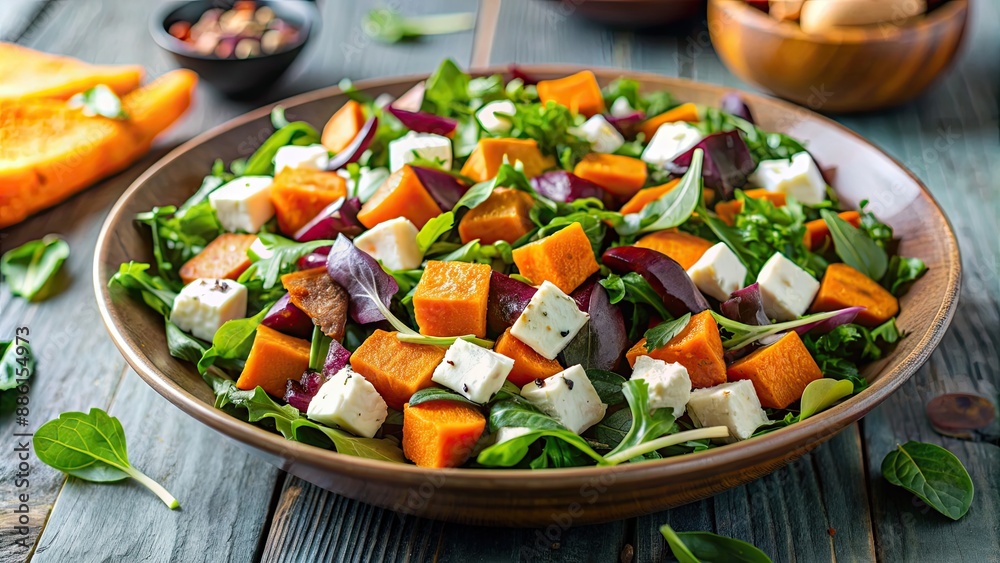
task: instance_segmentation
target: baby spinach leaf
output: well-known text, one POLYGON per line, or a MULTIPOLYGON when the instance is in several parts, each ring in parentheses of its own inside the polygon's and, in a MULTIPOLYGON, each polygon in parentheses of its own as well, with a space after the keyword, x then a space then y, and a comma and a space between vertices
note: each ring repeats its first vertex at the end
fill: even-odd
POLYGON ((632 425, 621 441, 606 457, 608 463, 617 463, 628 460, 646 453, 642 452, 635 454, 631 451, 634 447, 662 436, 671 432, 675 427, 672 409, 659 409, 651 413, 649 409, 648 383, 644 380, 637 379, 628 381, 623 385, 622 390, 629 407, 632 417, 632 425))
POLYGON ((224 323, 214 335, 212 346, 205 352, 197 363, 199 371, 203 373, 219 359, 228 360, 245 360, 250 353, 256 333, 256 329, 268 312, 271 306, 266 306, 253 317, 231 320, 224 323))
POLYGON ((934 444, 910 441, 905 444, 899 445, 884 458, 881 467, 883 475, 889 483, 902 487, 916 495, 934 509, 953 520, 958 520, 968 512, 974 496, 974 486, 970 476, 960 460, 948 450, 934 444))
POLYGON ((422 253, 426 254, 431 245, 444 235, 451 231, 455 224, 455 218, 454 213, 449 211, 441 214, 427 222, 420 230, 417 235, 416 239, 418 247, 422 253))
POLYGON ((586 373, 599 397, 602 403, 612 406, 625 402, 625 397, 622 390, 623 386, 626 382, 625 378, 618 374, 610 371, 598 369, 586 369, 586 373))
POLYGON ((30 241, 5 253, 0 258, 0 275, 9 286, 12 294, 20 296, 31 301, 40 300, 47 296, 47 290, 70 252, 69 245, 57 235, 50 234, 39 240, 30 241))
POLYGON ((180 359, 185 360, 197 365, 206 352, 208 348, 202 341, 184 332, 176 325, 168 320, 165 320, 165 332, 168 349, 172 356, 180 359))
POLYGON ((646 331, 644 336, 647 340, 646 347, 647 350, 655 350, 661 348, 683 330, 690 321, 691 314, 687 313, 679 318, 664 322, 646 331))
POLYGON ((466 106, 470 98, 469 90, 470 76, 466 73, 451 59, 445 59, 426 81, 421 110, 447 117, 452 117, 469 111, 466 106))
POLYGON ((890 259, 885 276, 880 284, 896 296, 902 296, 914 282, 925 274, 928 268, 924 262, 918 258, 909 258, 896 255, 890 259))
POLYGON ((594 427, 595 437, 600 441, 607 444, 613 448, 618 446, 629 431, 632 425, 632 416, 629 409, 621 409, 607 416, 594 427))
POLYGON ((485 448, 477 457, 477 462, 484 466, 497 467, 510 467, 517 464, 527 455, 529 447, 539 438, 550 437, 558 439, 575 448, 595 461, 603 462, 604 458, 599 454, 582 438, 564 427, 551 417, 541 412, 519 396, 508 394, 506 398, 495 402, 491 407, 489 420, 491 429, 495 431, 503 427, 517 427, 530 428, 528 432, 517 437, 485 448))
POLYGON ((830 231, 836 253, 847 265, 861 272, 873 280, 881 280, 888 269, 888 258, 885 250, 863 232, 841 218, 835 213, 829 210, 823 209, 820 214, 830 231))
POLYGON ((68 107, 81 109, 86 116, 101 116, 109 119, 122 120, 128 119, 128 115, 123 109, 121 100, 111 88, 104 84, 99 84, 89 89, 73 96, 67 101, 68 107))
POLYGON ((75 412, 62 413, 59 418, 46 423, 35 432, 34 441, 35 453, 41 461, 54 468, 76 477, 93 482, 112 482, 131 477, 152 491, 171 509, 179 508, 179 502, 163 487, 132 466, 128 460, 124 430, 119 420, 100 409, 92 408, 89 413, 75 412))
POLYGON ((796 421, 803 420, 828 408, 838 401, 854 393, 854 383, 848 380, 839 380, 827 378, 822 378, 810 382, 803 391, 800 402, 800 413, 796 421))
POLYGON ((702 171, 705 153, 700 149, 695 149, 689 167, 677 186, 658 199, 645 206, 641 211, 620 216, 620 220, 612 222, 617 233, 624 236, 663 230, 675 227, 685 222, 697 208, 702 199, 702 171))
POLYGON ((419 390, 413 394, 407 402, 411 406, 413 406, 430 401, 445 400, 457 402, 475 406, 479 406, 478 404, 471 401, 465 397, 448 389, 437 387, 431 387, 419 390))
POLYGON ((271 176, 274 172, 273 158, 281 147, 289 145, 305 146, 319 143, 320 135, 314 127, 306 122, 299 121, 287 124, 274 132, 248 159, 241 175, 254 176, 271 176))
POLYGON ((771 563, 771 559, 763 552, 754 546, 744 541, 707 532, 676 532, 667 524, 661 526, 660 531, 666 540, 675 558, 681 563, 771 563))
POLYGON ((108 284, 110 288, 120 287, 134 295, 139 295, 147 305, 165 317, 169 319, 175 298, 177 294, 168 282, 158 276, 151 275, 146 271, 150 268, 149 264, 133 262, 128 262, 121 265, 118 272, 113 275, 108 284))
POLYGON ((22 339, 12 342, 0 342, 0 392, 17 387, 31 376, 35 370, 35 359, 28 341, 22 339))

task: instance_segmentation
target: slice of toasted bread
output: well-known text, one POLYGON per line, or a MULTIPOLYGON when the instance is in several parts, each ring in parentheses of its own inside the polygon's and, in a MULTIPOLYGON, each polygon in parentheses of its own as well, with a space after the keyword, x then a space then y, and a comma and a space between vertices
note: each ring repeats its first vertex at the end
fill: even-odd
POLYGON ((183 114, 189 106, 197 78, 195 72, 178 70, 167 74, 148 85, 125 96, 121 101, 129 119, 117 120, 97 116, 89 117, 60 100, 50 99, 0 100, 0 227, 9 226, 34 213, 57 203, 98 180, 125 168, 145 153, 155 137, 183 114))
POLYGON ((105 84, 121 96, 139 87, 144 71, 140 65, 93 65, 68 57, 49 54, 12 44, 0 42, 0 99, 34 97, 67 99, 98 84, 105 84))

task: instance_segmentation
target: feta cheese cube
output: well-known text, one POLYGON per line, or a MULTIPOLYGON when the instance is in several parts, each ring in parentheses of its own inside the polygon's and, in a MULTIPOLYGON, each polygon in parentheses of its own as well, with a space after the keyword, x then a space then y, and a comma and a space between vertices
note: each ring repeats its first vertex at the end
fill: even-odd
POLYGON ((654 165, 662 166, 696 145, 703 137, 699 129, 685 122, 676 122, 662 124, 656 131, 641 155, 641 160, 654 165))
POLYGON ((354 371, 347 365, 322 385, 308 406, 307 417, 319 423, 339 427, 361 437, 372 438, 382 426, 388 414, 387 405, 371 383, 354 371))
POLYGON ((401 217, 382 222, 354 239, 355 246, 379 261, 387 268, 391 270, 411 270, 419 267, 423 257, 416 240, 418 230, 413 223, 404 217, 401 217))
POLYGON ((441 135, 417 133, 412 131, 402 137, 389 143, 389 159, 391 172, 395 172, 418 157, 423 159, 442 163, 442 168, 450 171, 452 162, 452 147, 450 139, 441 135))
POLYGON ((476 116, 483 129, 494 134, 502 134, 508 132, 512 126, 511 122, 507 119, 497 116, 511 116, 515 115, 516 111, 514 104, 508 100, 501 100, 488 103, 483 106, 476 112, 476 116))
POLYGON ((749 178, 750 183, 770 191, 781 192, 793 197, 800 202, 807 205, 816 205, 823 202, 827 197, 826 184, 818 167, 808 152, 800 152, 787 159, 761 161, 755 171, 749 178))
POLYGON ((702 292, 718 300, 723 301, 729 298, 730 294, 743 286, 747 272, 746 268, 732 250, 724 243, 720 242, 709 248, 696 263, 687 270, 687 274, 702 292))
POLYGON ((307 146, 288 145, 279 148, 275 154, 273 161, 276 175, 286 168, 305 168, 319 170, 326 170, 329 164, 329 152, 322 144, 314 144, 307 146))
POLYGON ((471 343, 465 340, 458 339, 449 347, 443 360, 433 372, 432 381, 457 392, 473 402, 484 404, 500 389, 514 365, 514 361, 508 357, 471 343))
POLYGON ((623 96, 620 96, 614 100, 610 107, 610 114, 614 117, 620 118, 628 116, 635 112, 635 110, 630 104, 627 98, 623 96))
POLYGON ((539 379, 525 385, 521 391, 521 395, 535 406, 578 435, 604 418, 607 407, 601 400, 581 365, 576 365, 545 379, 539 379))
POLYGON ((273 256, 273 251, 266 248, 260 238, 256 238, 250 247, 247 252, 250 259, 255 262, 261 260, 268 259, 273 256))
POLYGON ((691 382, 687 369, 679 363, 669 363, 647 356, 639 356, 636 360, 631 378, 633 380, 643 380, 647 382, 649 399, 648 404, 650 411, 662 408, 672 408, 675 418, 682 416, 691 394, 691 382))
POLYGON ((497 432, 495 437, 494 444, 498 444, 504 442, 517 438, 533 431, 531 428, 523 427, 502 427, 497 432))
POLYGON ((510 329, 512 335, 544 357, 551 360, 556 358, 588 321, 589 317, 587 313, 580 311, 575 301, 550 282, 544 281, 510 329))
POLYGON ((606 120, 603 115, 597 114, 587 120, 584 124, 573 132, 586 139, 591 143, 593 151, 600 153, 612 153, 618 150, 624 143, 624 138, 619 131, 606 120))
POLYGON ((765 313, 772 319, 779 321, 787 321, 795 319, 805 313, 820 288, 820 283, 803 269, 780 253, 775 253, 763 266, 757 278, 765 313))
POLYGON ((275 213, 270 197, 272 178, 267 176, 245 176, 232 180, 209 194, 209 200, 223 228, 230 232, 242 231, 255 234, 275 213))
POLYGON ((247 289, 243 285, 229 279, 212 279, 204 278, 195 280, 184 287, 174 300, 169 320, 182 330, 210 343, 218 329, 227 321, 246 317, 247 289))
POLYGON ((731 435, 723 441, 729 443, 750 438, 757 428, 769 422, 756 394, 753 384, 748 380, 741 380, 692 391, 687 406, 688 414, 696 427, 727 426, 731 435))

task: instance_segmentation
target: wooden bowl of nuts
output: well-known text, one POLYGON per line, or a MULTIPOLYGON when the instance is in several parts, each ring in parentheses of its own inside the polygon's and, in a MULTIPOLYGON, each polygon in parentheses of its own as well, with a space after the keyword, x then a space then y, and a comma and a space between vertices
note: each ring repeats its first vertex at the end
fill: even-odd
POLYGON ((314 2, 303 0, 241 0, 221 3, 217 0, 193 0, 187 2, 168 4, 153 14, 150 24, 150 32, 155 42, 174 57, 181 66, 195 71, 206 81, 225 94, 234 97, 255 97, 268 88, 289 68, 308 41, 314 25, 320 18, 314 2))
POLYGON ((871 111, 900 104, 918 95, 949 65, 959 48, 968 17, 969 0, 764 0, 708 0, 708 24, 713 46, 724 64, 741 79, 816 111, 831 112, 871 111))

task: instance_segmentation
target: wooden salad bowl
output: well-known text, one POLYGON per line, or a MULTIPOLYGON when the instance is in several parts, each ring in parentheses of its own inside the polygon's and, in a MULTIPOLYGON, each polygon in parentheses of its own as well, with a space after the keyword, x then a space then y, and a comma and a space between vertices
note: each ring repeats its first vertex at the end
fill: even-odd
MULTIPOLYGON (((871 200, 871 209, 897 230, 901 254, 923 259, 930 269, 901 300, 899 327, 908 334, 889 355, 863 370, 872 385, 856 397, 804 421, 747 441, 699 453, 610 468, 590 467, 546 470, 430 469, 353 457, 285 439, 276 434, 237 419, 213 407, 214 396, 193 365, 169 356, 162 318, 138 300, 108 288, 108 280, 125 261, 153 262, 148 232, 133 221, 135 214, 158 205, 179 204, 195 191, 215 160, 245 157, 270 134, 269 107, 256 110, 213 129, 178 147, 140 176, 122 196, 105 221, 97 243, 94 272, 95 294, 108 332, 128 362, 151 387, 189 415, 266 457, 278 467, 335 493, 394 510, 432 518, 485 525, 542 526, 569 518, 574 525, 632 517, 698 500, 761 477, 798 458, 866 414, 902 384, 926 361, 949 325, 957 305, 961 271, 957 241, 948 220, 921 182, 902 165, 851 131, 830 120, 782 101, 747 93, 748 103, 761 126, 805 140, 821 166, 836 167, 834 186, 847 205, 856 206, 861 199, 871 200)), ((725 88, 661 76, 606 69, 594 71, 603 85, 624 74, 639 80, 645 89, 667 89, 684 101, 716 105, 725 88)), ((322 125, 348 98, 334 86, 281 101, 290 117, 322 125)), ((425 76, 358 81, 357 89, 400 95, 425 76)), ((561 77, 581 69, 552 65, 525 67, 525 71, 546 78, 561 77)))
POLYGON ((876 110, 900 104, 917 96, 949 65, 959 48, 966 26, 969 8, 969 0, 950 0, 916 21, 837 29, 823 33, 807 34, 794 22, 780 22, 740 0, 708 0, 708 27, 714 48, 727 68, 745 81, 814 110, 826 112, 852 112, 876 110))

